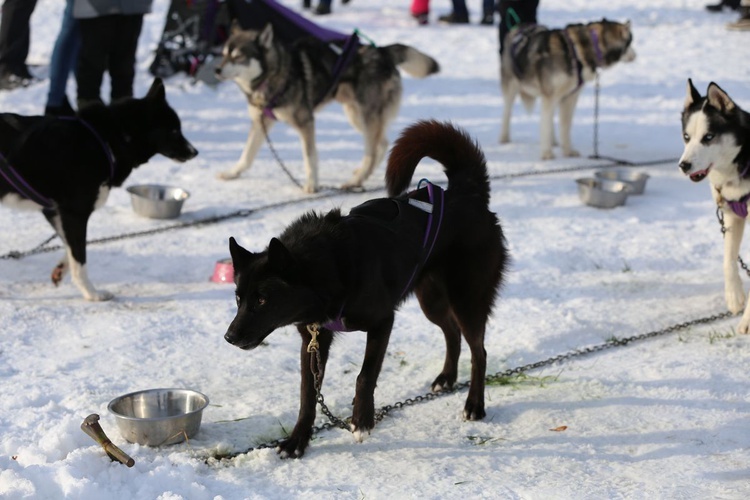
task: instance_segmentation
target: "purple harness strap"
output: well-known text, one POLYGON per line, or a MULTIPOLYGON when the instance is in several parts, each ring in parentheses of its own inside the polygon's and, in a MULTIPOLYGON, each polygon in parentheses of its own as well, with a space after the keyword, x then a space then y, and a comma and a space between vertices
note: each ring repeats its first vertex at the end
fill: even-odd
MULTIPOLYGON (((0 153, 0 175, 22 196, 46 208, 53 208, 54 202, 37 191, 13 168, 4 156, 0 153)), ((77 121, 90 131, 97 140, 106 154, 109 164, 109 181, 111 182, 114 177, 115 167, 115 161, 113 153, 106 143, 91 125, 85 121, 77 117, 57 117, 60 119, 70 121, 77 121)))
MULTIPOLYGON (((425 233, 423 240, 422 251, 421 257, 401 294, 401 299, 408 292, 417 274, 428 260, 433 249, 439 233, 444 213, 444 190, 423 178, 418 184, 417 190, 425 182, 428 193, 430 208, 424 207, 418 204, 411 203, 411 197, 409 204, 419 209, 429 213, 425 233)), ((344 306, 343 304, 338 313, 336 318, 329 321, 322 326, 333 332, 351 331, 346 327, 343 316, 344 306)))
POLYGON ((25 180, 7 161, 4 156, 0 153, 0 175, 22 196, 46 208, 51 208, 55 205, 51 200, 38 192, 29 184, 25 180))

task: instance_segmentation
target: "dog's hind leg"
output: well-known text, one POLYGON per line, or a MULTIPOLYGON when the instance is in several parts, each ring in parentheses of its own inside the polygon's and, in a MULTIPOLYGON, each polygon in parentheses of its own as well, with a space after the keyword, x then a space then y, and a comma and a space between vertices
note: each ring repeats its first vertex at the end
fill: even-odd
POLYGON ((57 287, 69 270, 69 263, 67 247, 67 242, 65 241, 64 234, 60 225, 60 218, 56 210, 44 209, 43 213, 46 219, 50 224, 61 239, 66 249, 65 253, 53 270, 51 274, 51 280, 56 287, 57 287))
POLYGON ((216 176, 220 179, 227 180, 236 179, 245 170, 251 166, 265 138, 266 133, 270 132, 275 120, 265 116, 259 109, 249 106, 252 122, 248 137, 240 158, 234 166, 228 171, 221 172, 216 176))
POLYGON ((320 357, 320 366, 317 366, 317 357, 314 353, 308 352, 308 346, 312 338, 305 325, 298 325, 297 328, 301 336, 302 341, 300 353, 301 381, 300 394, 300 408, 296 424, 288 439, 281 442, 277 448, 277 452, 283 458, 300 458, 304 454, 312 435, 312 427, 314 423, 316 414, 317 394, 312 370, 314 366, 319 378, 317 383, 322 384, 333 336, 331 332, 325 329, 321 329, 317 338, 319 345, 318 350, 320 357), (315 366, 313 364, 312 357, 316 359, 315 366))
POLYGON ((581 154, 572 147, 571 137, 572 123, 576 106, 581 90, 579 89, 565 97, 560 101, 559 108, 559 119, 561 146, 563 155, 567 157, 577 157, 581 154))
POLYGON ((444 334, 446 345, 446 354, 443 369, 431 385, 431 389, 434 393, 444 389, 451 389, 457 380, 457 370, 461 347, 461 333, 450 306, 444 286, 433 279, 426 278, 415 291, 423 312, 428 320, 440 327, 444 334))
POLYGON ((365 355, 362 367, 357 379, 353 413, 350 426, 355 439, 359 442, 363 441, 365 432, 369 433, 374 426, 374 392, 385 354, 393 324, 393 316, 389 317, 375 327, 368 329, 365 355))

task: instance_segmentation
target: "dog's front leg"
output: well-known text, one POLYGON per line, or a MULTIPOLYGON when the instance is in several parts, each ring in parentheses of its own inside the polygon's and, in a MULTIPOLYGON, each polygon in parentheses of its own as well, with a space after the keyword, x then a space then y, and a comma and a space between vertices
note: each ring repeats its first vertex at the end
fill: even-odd
POLYGON ((376 327, 368 330, 366 350, 362 368, 357 379, 356 389, 353 412, 351 423, 351 430, 358 443, 363 441, 365 432, 369 434, 375 423, 374 404, 374 392, 385 354, 393 324, 393 317, 391 316, 376 327))
POLYGON ((308 119, 298 130, 300 134, 304 162, 304 166, 306 174, 306 181, 303 190, 307 193, 315 193, 318 189, 318 158, 315 137, 315 126, 314 119, 311 115, 308 119))
POLYGON ((59 216, 60 235, 64 242, 73 283, 78 287, 86 300, 95 301, 104 301, 109 300, 114 296, 105 290, 96 290, 89 279, 86 268, 86 245, 88 214, 84 215, 61 210, 59 216))
MULTIPOLYGON (((278 446, 277 451, 282 458, 298 458, 302 457, 310 441, 316 414, 317 395, 312 370, 312 363, 311 356, 317 356, 308 352, 308 346, 312 337, 304 324, 297 327, 302 339, 300 355, 301 376, 300 399, 300 407, 297 421, 291 435, 278 446)), ((318 336, 320 360, 320 365, 317 372, 319 378, 318 383, 322 385, 325 370, 333 335, 329 330, 321 329, 318 336)))
MULTIPOLYGON (((724 218, 726 230, 724 238, 724 260, 723 264, 725 283, 725 296, 728 308, 733 314, 737 314, 741 312, 745 306, 746 299, 737 264, 742 237, 744 232, 745 220, 724 209, 724 218)), ((740 333, 748 333, 748 326, 750 326, 750 312, 746 308, 739 326, 740 333)))
POLYGON ((561 100, 559 107, 560 112, 559 117, 561 148, 564 156, 569 157, 577 157, 581 154, 572 147, 571 136, 572 123, 575 109, 581 90, 579 89, 561 100))
POLYGON ((542 94, 541 99, 540 133, 541 159, 544 160, 554 159, 554 154, 552 150, 554 139, 554 132, 553 128, 554 124, 554 113, 555 105, 554 100, 550 97, 542 94))
POLYGON ((264 140, 267 133, 269 133, 275 122, 272 118, 267 117, 254 107, 250 106, 250 109, 252 121, 247 140, 240 158, 234 166, 229 171, 220 172, 217 176, 219 179, 226 180, 236 179, 242 172, 251 166, 264 140))

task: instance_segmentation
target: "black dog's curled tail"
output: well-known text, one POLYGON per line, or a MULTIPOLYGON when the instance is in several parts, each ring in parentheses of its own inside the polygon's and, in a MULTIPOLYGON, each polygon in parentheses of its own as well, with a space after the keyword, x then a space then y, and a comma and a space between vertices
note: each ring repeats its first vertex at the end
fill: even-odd
POLYGON ((449 181, 448 188, 454 193, 464 192, 476 196, 481 196, 489 206, 490 189, 485 157, 478 145, 465 131, 449 123, 432 120, 422 120, 405 129, 395 143, 389 155, 385 177, 389 196, 395 196, 402 193, 408 188, 418 163, 425 157, 431 158, 442 164, 449 181))

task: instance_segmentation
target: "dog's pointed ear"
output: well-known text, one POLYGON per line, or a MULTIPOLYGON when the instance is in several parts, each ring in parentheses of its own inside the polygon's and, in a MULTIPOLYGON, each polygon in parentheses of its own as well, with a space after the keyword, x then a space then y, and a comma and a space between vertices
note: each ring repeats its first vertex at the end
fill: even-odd
POLYGON ((268 251, 268 257, 269 265, 278 272, 282 272, 291 268, 295 262, 293 257, 289 251, 280 240, 276 238, 272 238, 269 244, 268 251))
POLYGON ((262 46, 266 48, 270 48, 272 46, 274 34, 273 31, 273 27, 271 23, 267 23, 261 32, 259 36, 259 41, 262 46))
POLYGON ((230 35, 233 35, 239 32, 243 31, 243 29, 238 20, 236 18, 232 20, 230 28, 230 35))
POLYGON ((683 107, 686 109, 690 106, 696 102, 700 101, 701 97, 700 93, 694 86, 690 77, 687 81, 687 89, 685 102, 683 107))
POLYGON ((233 237, 230 237, 229 242, 229 248, 234 270, 236 274, 248 264, 253 258, 254 254, 240 246, 233 237))
POLYGON ((161 78, 156 77, 153 82, 146 95, 147 98, 152 99, 165 100, 165 90, 163 82, 161 78))
POLYGON ((724 92, 716 83, 712 82, 708 85, 707 94, 707 103, 722 112, 730 112, 735 109, 735 104, 725 91, 724 92))

